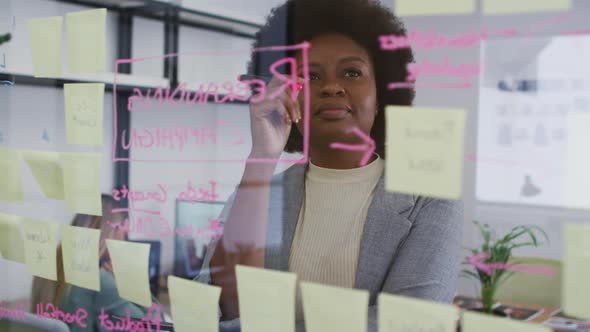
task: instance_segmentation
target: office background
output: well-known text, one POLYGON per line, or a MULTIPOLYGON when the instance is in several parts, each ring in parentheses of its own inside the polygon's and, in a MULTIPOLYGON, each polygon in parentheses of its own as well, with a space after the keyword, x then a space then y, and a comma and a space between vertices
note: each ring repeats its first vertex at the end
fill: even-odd
MULTIPOLYGON (((107 71, 113 72, 116 58, 138 58, 173 53, 217 51, 204 56, 185 56, 172 60, 155 60, 143 61, 121 68, 119 105, 126 105, 126 99, 131 93, 130 87, 154 88, 180 82, 222 82, 233 79, 245 71, 253 34, 262 23, 269 9, 283 1, 277 0, 244 1, 240 0, 184 0, 180 11, 170 10, 166 3, 154 1, 98 1, 8 0, 2 2, 0 13, 0 32, 13 28, 13 41, 0 47, 0 56, 5 56, 4 67, 0 69, 1 79, 14 80, 14 86, 0 86, 0 146, 35 150, 101 152, 103 156, 102 190, 106 193, 124 184, 136 190, 156 190, 158 184, 166 184, 170 190, 169 197, 184 189, 189 181, 194 185, 206 187, 211 179, 217 181, 221 201, 225 201, 241 177, 242 163, 178 163, 112 162, 113 110, 112 74, 85 77, 64 75, 64 81, 77 82, 86 80, 106 82, 104 122, 104 145, 100 148, 78 147, 65 144, 63 89, 52 80, 32 78, 32 57, 24 23, 27 19, 60 15, 79 10, 105 7, 109 9, 107 17, 107 71)), ((555 36, 567 31, 590 30, 587 14, 590 10, 590 2, 582 0, 574 0, 567 17, 556 24, 554 20, 565 13, 551 13, 497 16, 469 15, 403 18, 408 30, 435 31, 443 35, 457 35, 468 32, 509 28, 530 32, 531 42, 515 51, 505 50, 510 57, 500 62, 499 77, 526 76, 531 67, 531 62, 555 36)), ((590 220, 588 210, 526 200, 507 202, 489 202, 478 199, 477 162, 466 160, 464 166, 463 198, 465 205, 464 247, 470 247, 481 239, 471 223, 473 219, 491 224, 501 232, 520 224, 540 225, 550 235, 551 243, 538 248, 521 250, 515 254, 560 259, 562 254, 561 227, 562 222, 581 222, 590 220)), ((172 126, 186 123, 212 125, 221 120, 238 125, 245 134, 249 132, 247 104, 231 104, 182 106, 164 110, 165 106, 130 113, 118 112, 118 123, 129 128, 172 126)), ((452 90, 418 89, 415 105, 466 109, 468 116, 465 155, 478 155, 478 130, 483 130, 480 122, 481 88, 476 83, 472 88, 452 90)), ((31 174, 24 174, 25 202, 21 204, 0 203, 0 212, 68 223, 72 217, 61 201, 47 200, 36 188, 31 174)), ((225 158, 246 152, 249 141, 247 134, 245 145, 231 149, 210 144, 187 146, 182 152, 133 149, 128 153, 132 158, 152 157, 156 154, 163 159, 181 159, 187 155, 225 158)), ((30 289, 31 276, 21 264, 0 260, 0 294, 9 301, 27 297, 30 289)), ((415 49, 417 63, 425 58, 438 59, 447 56, 452 63, 479 63, 486 43, 463 49, 415 49)), ((161 274, 173 273, 174 240, 171 236, 162 240, 161 274)), ((170 199, 164 204, 144 204, 141 208, 158 210, 172 222, 175 218, 175 201, 170 199)), ((459 293, 476 294, 471 280, 459 279, 459 293)), ((589 37, 575 36, 581 41, 586 55, 590 54, 589 37)), ((589 77, 590 65, 580 62, 577 68, 589 77)), ((131 239, 150 239, 141 234, 132 234, 131 239)), ((288 164, 281 164, 277 171, 287 168, 288 164)), ((394 1, 383 1, 393 8, 394 1)), ((521 166, 523 175, 528 171, 525 166, 521 166)), ((121 149, 116 155, 126 155, 121 149)), ((230 140, 220 135, 219 140, 230 140)))

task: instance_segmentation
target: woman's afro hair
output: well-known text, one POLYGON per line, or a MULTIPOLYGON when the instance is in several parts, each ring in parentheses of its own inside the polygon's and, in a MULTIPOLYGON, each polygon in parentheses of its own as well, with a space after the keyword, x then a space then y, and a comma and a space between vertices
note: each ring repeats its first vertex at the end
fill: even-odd
MULTIPOLYGON (((385 35, 406 36, 406 31, 402 22, 388 9, 375 0, 288 0, 272 10, 264 26, 257 32, 253 46, 254 49, 268 46, 291 45, 299 44, 305 41, 311 41, 314 37, 325 34, 340 34, 346 36, 365 48, 373 63, 377 90, 378 112, 371 133, 376 145, 375 152, 385 159, 385 117, 384 107, 388 105, 397 105, 408 106, 412 104, 415 93, 413 89, 405 89, 387 90, 388 83, 406 81, 408 64, 413 62, 413 54, 410 48, 388 51, 381 50, 378 36, 385 35)), ((286 56, 294 56, 293 52, 267 51, 253 51, 248 66, 248 74, 260 76, 271 76, 269 69, 270 65, 286 56)), ((285 148, 285 152, 303 152, 303 139, 298 130, 292 130, 285 148)))

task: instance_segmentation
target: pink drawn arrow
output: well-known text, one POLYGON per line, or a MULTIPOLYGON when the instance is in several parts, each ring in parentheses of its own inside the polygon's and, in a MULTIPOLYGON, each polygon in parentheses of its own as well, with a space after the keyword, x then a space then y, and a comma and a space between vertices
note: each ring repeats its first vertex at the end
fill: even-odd
POLYGON ((353 144, 335 143, 331 143, 330 147, 334 149, 339 149, 351 151, 366 151, 361 160, 359 165, 363 166, 367 164, 371 157, 375 149, 375 143, 373 139, 369 136, 356 127, 351 130, 360 137, 365 143, 363 144, 353 144))
POLYGON ((551 277, 555 275, 554 269, 545 266, 535 265, 514 264, 504 263, 486 263, 483 261, 491 256, 491 252, 483 252, 473 256, 467 258, 468 263, 472 265, 477 269, 491 276, 494 270, 500 269, 513 271, 518 272, 523 272, 533 274, 541 274, 546 275, 551 277))

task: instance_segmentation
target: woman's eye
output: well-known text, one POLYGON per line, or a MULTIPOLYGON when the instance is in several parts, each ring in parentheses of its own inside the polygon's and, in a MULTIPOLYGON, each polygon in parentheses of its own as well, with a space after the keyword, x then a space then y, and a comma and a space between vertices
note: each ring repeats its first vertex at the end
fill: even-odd
POLYGON ((362 76, 362 72, 360 70, 354 69, 347 69, 344 74, 346 78, 347 77, 352 77, 354 78, 362 76))
POLYGON ((315 73, 310 72, 309 74, 309 78, 311 81, 315 80, 319 80, 319 75, 318 75, 315 73))

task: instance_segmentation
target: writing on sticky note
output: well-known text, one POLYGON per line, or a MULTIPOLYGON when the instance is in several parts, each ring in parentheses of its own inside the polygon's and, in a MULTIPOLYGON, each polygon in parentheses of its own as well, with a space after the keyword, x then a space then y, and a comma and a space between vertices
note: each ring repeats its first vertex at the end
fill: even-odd
POLYGON ((104 72, 106 63, 106 18, 107 12, 105 8, 70 13, 66 14, 66 26, 68 42, 68 52, 69 68, 72 73, 91 73, 104 72))
POLYGON ((467 332, 488 332, 507 331, 530 332, 552 332, 551 328, 542 325, 531 323, 508 319, 501 317, 496 317, 475 312, 465 311, 462 316, 462 331, 467 332))
POLYGON ((47 18, 26 20, 26 25, 29 35, 30 44, 32 53, 33 71, 35 77, 60 77, 62 73, 62 24, 63 20, 61 16, 56 16, 47 18))
POLYGON ((295 331, 295 300, 296 274, 287 272, 274 271, 258 268, 236 265, 236 275, 240 313, 241 327, 244 332, 253 332, 257 331, 266 332, 282 331, 289 332, 295 331))
POLYGON ((62 242, 63 262, 65 278, 67 283, 96 291, 100 291, 99 267, 99 248, 100 230, 73 226, 65 225, 62 231, 62 242))
POLYGON ((41 221, 23 218, 22 225, 24 237, 25 261, 29 272, 36 276, 52 280, 57 280, 56 259, 56 248, 58 233, 58 223, 41 221))
POLYGON ((396 15, 405 16, 411 16, 420 15, 424 16, 431 15, 471 14, 475 12, 475 0, 447 0, 443 1, 421 0, 395 0, 395 11, 396 15))
POLYGON ((218 305, 221 292, 221 287, 209 285, 187 280, 173 276, 168 276, 168 286, 171 304, 171 310, 175 331, 182 332, 204 331, 211 332, 217 332, 219 328, 218 309, 218 305))
POLYGON ((136 243, 107 239, 106 242, 111 260, 117 288, 120 297, 145 307, 149 307, 152 303, 149 285, 148 264, 150 245, 142 243, 136 243))
POLYGON ((0 146, 0 174, 3 174, 0 177, 0 200, 11 202, 22 202, 24 198, 22 187, 22 179, 20 163, 21 155, 19 151, 13 149, 1 148, 0 146))
POLYGON ((365 290, 348 289, 305 282, 301 282, 301 289, 306 331, 311 332, 327 332, 350 331, 367 332, 367 321, 369 298, 369 292, 365 290))
POLYGON ((20 229, 22 217, 0 213, 0 257, 9 260, 20 263, 25 263, 24 246, 23 238, 20 229))
POLYGON ((386 151, 387 155, 386 166, 386 190, 391 191, 451 199, 459 199, 462 191, 462 178, 464 146, 464 132, 466 116, 464 111, 452 109, 424 108, 418 108, 394 106, 386 107, 387 136, 386 151))
POLYGON ((74 84, 64 84, 65 109, 66 127, 66 140, 68 144, 72 144, 98 146, 102 144, 103 117, 104 109, 104 83, 76 83, 74 84))
POLYGON ((59 162, 59 154, 55 152, 27 151, 23 151, 23 157, 37 182, 43 194, 48 198, 59 200, 64 200, 64 195, 63 172, 59 162))
POLYGON ((380 293, 378 300, 378 330, 382 332, 413 331, 455 332, 457 328, 457 321, 459 317, 459 310, 455 307, 451 305, 440 304, 422 300, 380 293))
POLYGON ((569 315, 582 319, 590 320, 590 308, 588 305, 588 299, 590 295, 590 286, 588 282, 590 279, 590 225, 578 224, 564 224, 564 238, 563 242, 565 246, 563 266, 563 278, 562 282, 563 306, 564 312, 569 315))
POLYGON ((71 212, 100 216, 102 215, 101 192, 101 167, 102 155, 98 153, 62 153, 61 157, 63 165, 64 183, 64 194, 67 208, 71 212))
POLYGON ((505 0, 483 0, 483 10, 484 14, 489 15, 515 14, 522 13, 557 11, 565 11, 571 9, 572 4, 570 0, 521 0, 517 1, 505 0))

